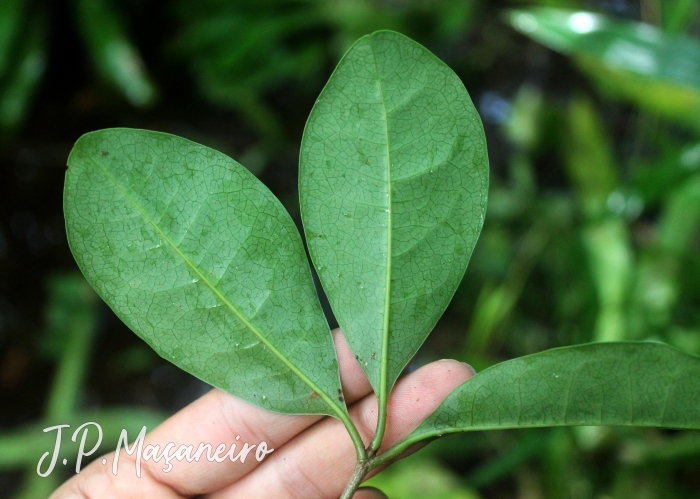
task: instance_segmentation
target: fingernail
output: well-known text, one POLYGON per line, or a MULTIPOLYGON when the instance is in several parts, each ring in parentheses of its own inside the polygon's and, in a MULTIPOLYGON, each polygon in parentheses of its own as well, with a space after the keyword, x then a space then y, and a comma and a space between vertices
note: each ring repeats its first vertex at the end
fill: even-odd
POLYGON ((472 375, 476 375, 477 373, 477 372, 474 368, 474 367, 469 364, 465 362, 462 362, 462 364, 466 366, 472 373, 472 375))

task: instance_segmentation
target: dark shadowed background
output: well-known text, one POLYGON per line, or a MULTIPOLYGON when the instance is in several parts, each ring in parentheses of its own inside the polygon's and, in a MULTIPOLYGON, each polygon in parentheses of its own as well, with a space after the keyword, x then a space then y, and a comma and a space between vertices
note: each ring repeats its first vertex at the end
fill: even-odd
MULTIPOLYGON (((158 357, 114 316, 84 283, 66 243, 62 211, 63 180, 67 155, 80 134, 100 128, 124 126, 172 132, 226 152, 256 174, 299 221, 296 180, 299 144, 307 115, 336 62, 355 39, 377 29, 395 29, 419 41, 450 65, 463 80, 485 123, 491 166, 491 185, 485 226, 464 279, 450 307, 415 360, 414 367, 448 355, 470 363, 480 370, 500 361, 561 345, 625 339, 655 339, 700 355, 700 13, 697 0, 543 0, 539 2, 472 0, 157 0, 0 0, 0 498, 43 498, 71 473, 76 449, 65 444, 68 466, 61 465, 46 479, 36 475, 37 461, 54 443, 40 430, 51 425, 98 421, 106 433, 100 453, 113 450, 120 428, 151 427, 207 390, 206 386, 158 357)), ((467 434, 440 441, 373 480, 393 499, 555 499, 700 498, 700 434, 631 428, 559 428, 467 434)))

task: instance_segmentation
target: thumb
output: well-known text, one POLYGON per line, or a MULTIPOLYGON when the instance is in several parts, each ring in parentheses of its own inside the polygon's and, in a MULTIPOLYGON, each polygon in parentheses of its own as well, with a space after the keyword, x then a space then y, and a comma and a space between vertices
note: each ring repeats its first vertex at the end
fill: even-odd
POLYGON ((388 496, 378 489, 371 487, 362 487, 354 494, 353 499, 388 499, 388 496))

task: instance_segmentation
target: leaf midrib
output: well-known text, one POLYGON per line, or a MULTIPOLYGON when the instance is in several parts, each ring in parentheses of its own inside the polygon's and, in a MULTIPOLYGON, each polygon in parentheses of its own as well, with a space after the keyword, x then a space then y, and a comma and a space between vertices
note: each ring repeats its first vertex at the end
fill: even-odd
POLYGON ((319 394, 326 404, 343 419, 344 413, 323 390, 312 381, 294 364, 277 349, 220 291, 181 250, 159 226, 152 219, 121 184, 95 159, 85 155, 114 185, 155 229, 175 252, 183 259, 188 266, 207 286, 217 297, 256 337, 286 366, 315 392, 319 394))
POLYGON ((391 281, 392 269, 392 241, 393 221, 392 198, 392 174, 391 151, 389 141, 388 118, 387 108, 378 61, 377 60, 374 44, 370 40, 370 47, 372 52, 381 98, 381 102, 384 118, 384 126, 386 141, 387 193, 387 249, 384 302, 383 326, 382 339, 382 353, 380 359, 380 376, 379 399, 385 403, 387 398, 388 372, 388 362, 390 311, 391 281))

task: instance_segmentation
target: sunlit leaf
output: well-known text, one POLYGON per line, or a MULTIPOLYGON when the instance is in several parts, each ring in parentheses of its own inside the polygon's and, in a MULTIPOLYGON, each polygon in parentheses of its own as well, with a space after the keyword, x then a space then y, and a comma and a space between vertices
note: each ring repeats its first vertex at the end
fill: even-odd
POLYGON ((125 129, 110 129, 86 134, 78 141, 69 157, 64 199, 67 234, 71 249, 88 281, 113 310, 134 331, 166 359, 207 382, 256 405, 279 412, 344 414, 346 408, 339 394, 338 366, 330 333, 317 298, 301 239, 293 222, 278 200, 247 169, 221 153, 181 138, 162 133, 125 129))
POLYGON ((344 56, 314 106, 305 129, 300 156, 300 200, 303 222, 311 256, 339 324, 376 392, 387 391, 443 313, 463 275, 483 223, 488 181, 488 161, 482 124, 463 84, 453 71, 423 47, 397 32, 381 31, 360 39, 344 56))
POLYGON ((641 106, 700 128, 700 42, 684 36, 667 34, 648 24, 623 21, 590 12, 542 8, 510 11, 508 19, 517 30, 555 50, 573 56, 585 71, 605 89, 619 95, 641 106))

